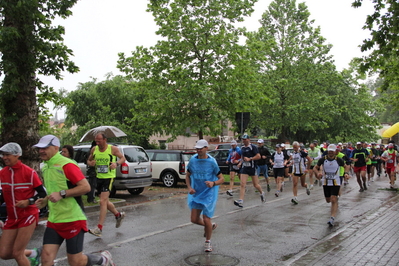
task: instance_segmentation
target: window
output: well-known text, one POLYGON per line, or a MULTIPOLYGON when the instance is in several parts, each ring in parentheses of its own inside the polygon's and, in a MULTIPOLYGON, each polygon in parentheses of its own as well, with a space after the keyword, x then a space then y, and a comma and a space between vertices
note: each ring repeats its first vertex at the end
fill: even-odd
POLYGON ((146 153, 143 149, 139 148, 135 148, 134 147, 130 148, 124 148, 123 150, 125 157, 128 162, 148 162, 149 160, 149 159, 146 153))

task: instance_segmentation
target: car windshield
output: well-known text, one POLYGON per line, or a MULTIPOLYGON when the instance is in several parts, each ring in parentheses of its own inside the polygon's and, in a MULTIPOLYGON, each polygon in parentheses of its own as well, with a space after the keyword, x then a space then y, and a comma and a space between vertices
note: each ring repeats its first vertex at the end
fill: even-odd
POLYGON ((125 157, 128 162, 148 162, 149 160, 149 159, 146 153, 143 149, 137 147, 133 147, 131 148, 124 148, 124 153, 125 157))

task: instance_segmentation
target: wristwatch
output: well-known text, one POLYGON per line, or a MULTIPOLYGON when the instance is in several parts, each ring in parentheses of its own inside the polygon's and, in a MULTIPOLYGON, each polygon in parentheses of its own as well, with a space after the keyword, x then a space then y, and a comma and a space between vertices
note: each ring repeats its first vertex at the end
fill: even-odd
POLYGON ((65 198, 66 196, 66 190, 62 190, 59 192, 62 198, 65 198))
POLYGON ((36 199, 32 198, 27 199, 29 200, 29 205, 31 205, 35 204, 35 200, 36 199))

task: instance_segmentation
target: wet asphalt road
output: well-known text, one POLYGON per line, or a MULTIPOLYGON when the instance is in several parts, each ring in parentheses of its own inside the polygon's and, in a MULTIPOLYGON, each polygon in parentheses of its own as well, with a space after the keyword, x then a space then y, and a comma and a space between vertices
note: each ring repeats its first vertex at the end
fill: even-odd
MULTIPOLYGON (((237 265, 284 265, 291 257, 320 240, 362 217, 366 216, 382 206, 390 199, 398 196, 397 192, 381 189, 389 187, 386 177, 373 183, 367 192, 359 193, 355 180, 351 178, 349 186, 343 188, 343 193, 339 201, 339 211, 334 228, 329 228, 326 223, 329 219, 330 205, 325 202, 322 188, 317 185, 308 197, 303 188, 299 189, 299 205, 293 205, 290 201, 292 197, 292 182, 286 182, 285 190, 278 199, 274 195, 274 182, 271 186, 272 190, 266 196, 267 202, 263 204, 251 184, 248 185, 243 209, 234 206, 233 200, 237 198, 238 190, 233 198, 221 193, 213 221, 219 224, 212 237, 213 251, 211 255, 206 255, 203 251, 203 227, 190 223, 190 212, 187 206, 184 191, 171 194, 163 191, 158 191, 162 199, 158 201, 156 196, 136 196, 124 195, 118 196, 131 202, 131 204, 121 208, 128 214, 120 229, 115 229, 114 217, 108 214, 101 239, 88 234, 85 237, 84 253, 99 252, 107 248, 113 255, 115 264, 120 266, 139 265, 189 265, 187 258, 198 255, 200 260, 208 261, 208 265, 230 265, 223 262, 237 262, 237 265), (135 203, 139 198, 143 198, 141 203, 135 203)), ((41 245, 44 225, 40 224, 37 229, 28 247, 37 247, 41 245)), ((65 259, 65 246, 61 246, 56 265, 68 265, 65 259)), ((89 227, 96 226, 98 212, 87 213, 89 227)), ((10 262, 0 261, 0 265, 16 265, 10 262)), ((261 187, 266 188, 263 178, 261 187)), ((155 189, 163 189, 157 185, 155 189)))

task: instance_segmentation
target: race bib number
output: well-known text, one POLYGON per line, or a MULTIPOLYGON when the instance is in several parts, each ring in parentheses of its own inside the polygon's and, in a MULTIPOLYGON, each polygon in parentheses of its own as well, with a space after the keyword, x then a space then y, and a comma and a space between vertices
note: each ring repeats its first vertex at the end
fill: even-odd
POLYGON ((246 167, 250 167, 251 166, 251 162, 243 162, 243 166, 246 167))
POLYGON ((390 159, 386 162, 389 163, 390 163, 390 164, 394 162, 392 161, 394 160, 390 159))
POLYGON ((335 179, 335 173, 333 172, 326 172, 325 174, 325 178, 328 180, 332 180, 335 179))
POLYGON ((108 173, 108 168, 110 168, 106 165, 100 165, 98 166, 97 167, 97 173, 108 173))

